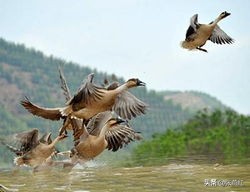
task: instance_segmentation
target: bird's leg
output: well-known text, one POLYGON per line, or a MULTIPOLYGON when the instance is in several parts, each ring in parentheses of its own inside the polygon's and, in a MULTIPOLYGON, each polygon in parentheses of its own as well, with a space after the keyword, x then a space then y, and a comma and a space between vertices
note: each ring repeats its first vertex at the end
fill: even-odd
POLYGON ((76 119, 71 119, 71 123, 73 131, 74 141, 75 141, 79 139, 81 134, 82 134, 82 131, 80 126, 76 119))
POLYGON ((67 136, 67 132, 66 129, 67 127, 70 123, 70 117, 69 116, 67 117, 66 118, 63 123, 63 125, 59 130, 59 135, 62 135, 64 132, 67 136))
POLYGON ((200 47, 196 47, 196 49, 201 50, 199 51, 207 52, 207 50, 200 47))
POLYGON ((59 140, 64 140, 62 139, 69 137, 64 133, 63 133, 57 137, 59 137, 59 140))
POLYGON ((73 135, 74 135, 74 141, 75 141, 79 140, 84 131, 84 126, 86 126, 88 122, 88 120, 83 119, 82 122, 82 126, 80 127, 76 125, 78 124, 74 124, 78 127, 75 127, 73 135))

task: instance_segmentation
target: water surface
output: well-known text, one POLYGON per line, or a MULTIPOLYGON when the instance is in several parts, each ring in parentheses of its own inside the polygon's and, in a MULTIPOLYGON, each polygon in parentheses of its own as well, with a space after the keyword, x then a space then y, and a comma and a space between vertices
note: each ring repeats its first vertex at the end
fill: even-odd
POLYGON ((199 164, 201 165, 182 163, 172 163, 168 165, 144 167, 133 167, 129 168, 123 167, 113 167, 101 164, 102 165, 94 164, 93 166, 77 167, 70 171, 55 169, 48 171, 44 171, 37 173, 32 173, 32 171, 28 169, 23 169, 18 171, 10 170, 2 170, 0 173, 0 184, 5 186, 14 191, 44 191, 42 192, 51 191, 93 192, 98 191, 138 191, 148 192, 157 191, 169 191, 173 192, 178 191, 184 192, 203 191, 226 191, 230 192, 243 191, 250 191, 250 164, 242 165, 234 164, 230 165, 208 164, 199 164))

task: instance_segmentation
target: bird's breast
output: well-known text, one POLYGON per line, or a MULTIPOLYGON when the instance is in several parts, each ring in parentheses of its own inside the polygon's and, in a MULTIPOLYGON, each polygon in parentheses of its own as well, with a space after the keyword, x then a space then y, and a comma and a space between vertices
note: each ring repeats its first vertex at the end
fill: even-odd
POLYGON ((76 148, 77 151, 80 156, 84 158, 93 158, 97 156, 105 150, 107 146, 107 143, 105 139, 91 138, 89 138, 83 142, 80 143, 76 148))

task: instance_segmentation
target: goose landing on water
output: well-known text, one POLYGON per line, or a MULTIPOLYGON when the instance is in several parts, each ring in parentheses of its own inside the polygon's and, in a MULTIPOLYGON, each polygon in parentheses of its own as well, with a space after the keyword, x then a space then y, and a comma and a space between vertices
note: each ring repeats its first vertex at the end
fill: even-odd
POLYGON ((190 25, 186 33, 186 40, 181 42, 181 46, 186 49, 193 50, 195 49, 207 52, 207 50, 202 48, 201 47, 205 45, 206 41, 209 40, 213 42, 213 43, 222 44, 232 44, 234 41, 231 37, 226 34, 217 24, 219 21, 225 18, 231 14, 225 11, 220 14, 215 20, 208 24, 202 24, 198 23, 198 14, 193 15, 190 20, 190 25))

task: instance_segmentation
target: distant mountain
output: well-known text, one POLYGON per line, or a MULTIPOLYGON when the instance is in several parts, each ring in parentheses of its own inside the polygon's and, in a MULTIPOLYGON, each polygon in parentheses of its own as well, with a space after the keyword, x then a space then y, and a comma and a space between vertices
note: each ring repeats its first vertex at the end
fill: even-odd
MULTIPOLYGON (((115 75, 97 71, 88 67, 82 67, 78 64, 71 62, 67 62, 61 59, 56 58, 53 56, 45 56, 42 52, 27 48, 24 45, 12 43, 0 38, 0 129, 1 137, 14 133, 36 127, 43 132, 52 130, 54 138, 62 122, 55 122, 43 119, 33 116, 23 109, 20 104, 20 100, 27 96, 34 102, 43 106, 49 107, 64 106, 65 100, 60 85, 58 70, 58 66, 62 67, 67 81, 72 93, 76 91, 81 84, 83 79, 91 72, 95 73, 95 82, 101 84, 106 76, 108 79, 117 78, 120 83, 126 81, 120 77, 115 77, 115 75)), ((183 99, 179 96, 168 92, 164 92, 149 91, 145 88, 137 88, 131 91, 140 99, 149 104, 150 108, 147 114, 136 119, 131 122, 135 129, 142 132, 142 134, 145 138, 149 138, 154 132, 162 132, 169 128, 180 124, 186 121, 193 115, 193 111, 187 110, 184 103, 187 103, 188 109, 197 108, 197 104, 201 107, 204 105, 198 104, 204 94, 192 93, 192 97, 184 94, 183 99), (189 100, 196 98, 193 102, 189 100)), ((215 99, 210 96, 212 102, 205 102, 209 108, 221 108, 223 105, 215 99)), ((67 139, 62 146, 68 149, 70 145, 70 139, 67 139)), ((0 146, 0 152, 4 150, 0 146)))
POLYGON ((164 91, 160 93, 163 95, 164 100, 168 101, 172 101, 174 105, 180 105, 183 109, 187 109, 193 112, 204 109, 205 108, 209 110, 219 109, 223 110, 226 108, 227 108, 224 104, 214 97, 211 96, 205 93, 200 92, 196 91, 183 91, 185 92, 177 91, 164 91))

